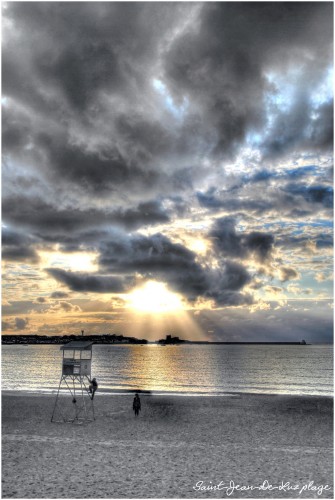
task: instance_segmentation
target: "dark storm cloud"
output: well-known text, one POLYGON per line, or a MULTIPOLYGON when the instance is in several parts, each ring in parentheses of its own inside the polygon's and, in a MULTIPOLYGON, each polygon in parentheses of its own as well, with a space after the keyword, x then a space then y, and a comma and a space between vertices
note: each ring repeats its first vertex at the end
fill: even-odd
MULTIPOLYGON (((197 161, 199 156, 210 155, 210 151, 232 153, 244 140, 248 131, 267 124, 267 96, 275 93, 265 76, 270 69, 285 74, 288 62, 302 63, 302 70, 315 77, 298 80, 315 86, 330 59, 329 50, 332 40, 332 7, 330 3, 241 3, 225 2, 197 4, 189 3, 127 3, 16 2, 6 4, 5 19, 15 26, 15 38, 5 22, 3 65, 3 94, 20 105, 7 107, 4 114, 4 153, 33 164, 36 171, 49 182, 58 183, 68 189, 67 182, 94 196, 107 196, 123 187, 129 192, 141 191, 143 198, 147 190, 185 189, 191 186, 184 174, 190 155, 197 161), (190 105, 177 132, 175 122, 168 119, 171 109, 178 110, 186 97, 190 105), (163 77, 163 95, 157 95, 152 82, 163 77), (307 72, 304 56, 309 53, 307 72)), ((269 150, 275 139, 283 144, 288 140, 280 131, 280 120, 285 122, 284 130, 291 138, 300 129, 302 135, 311 122, 309 114, 311 107, 306 101, 309 87, 304 87, 294 98, 293 112, 279 112, 267 140, 269 150), (292 121, 292 128, 287 123, 287 114, 292 121), (305 128, 298 126, 303 120, 305 128)), ((314 146, 327 142, 321 129, 324 123, 331 138, 329 117, 332 109, 329 103, 320 103, 311 131, 314 146)))
POLYGON ((133 229, 141 226, 142 225, 150 225, 158 223, 166 223, 170 221, 170 219, 167 212, 159 201, 151 201, 147 202, 141 203, 134 209, 128 209, 123 212, 119 214, 120 221, 126 228, 133 229))
MULTIPOLYGON (((278 171, 270 170, 263 168, 252 173, 239 175, 232 179, 229 179, 229 184, 219 192, 214 186, 208 188, 207 192, 197 192, 197 199, 201 205, 210 208, 219 208, 226 205, 224 199, 219 199, 219 194, 225 195, 225 197, 230 194, 236 195, 239 190, 250 185, 263 185, 267 188, 269 181, 282 181, 302 179, 304 178, 317 177, 320 173, 316 165, 310 165, 309 166, 299 167, 289 169, 285 169, 278 171)), ((332 181, 330 175, 328 181, 332 181)))
POLYGON ((274 157, 282 155, 287 151, 296 149, 317 150, 331 150, 333 141, 333 101, 319 106, 316 111, 310 102, 310 88, 303 91, 299 88, 299 95, 295 100, 293 105, 289 107, 287 112, 279 112, 271 127, 264 145, 263 150, 265 157, 274 157), (317 112, 318 119, 314 120, 310 117, 317 112))
MULTIPOLYGON (((3 94, 21 106, 10 106, 4 121, 4 154, 36 165, 40 175, 50 182, 68 187, 67 183, 73 184, 77 190, 96 196, 107 196, 123 187, 128 191, 144 193, 162 185, 166 188, 169 182, 160 164, 162 155, 175 155, 175 139, 183 146, 185 140, 179 137, 159 114, 155 117, 154 109, 162 105, 152 86, 155 66, 158 62, 158 52, 166 37, 170 37, 181 14, 187 15, 192 8, 183 5, 134 3, 125 4, 111 3, 79 3, 56 2, 51 4, 39 3, 7 5, 6 18, 15 24, 17 37, 25 43, 6 37, 3 61, 3 94)), ((183 189, 183 175, 175 174, 169 167, 170 189, 183 189)), ((183 173, 184 165, 176 169, 183 173)))
POLYGON ((260 261, 264 261, 270 256, 274 243, 274 238, 272 234, 264 233, 255 231, 248 233, 236 232, 236 220, 231 217, 223 217, 215 221, 209 235, 213 242, 214 247, 221 253, 226 256, 245 258, 251 255, 255 255, 260 261))
POLYGON ((284 191, 295 196, 300 196, 304 198, 308 203, 318 203, 322 204, 326 208, 333 208, 333 188, 329 186, 316 185, 308 186, 300 184, 289 184, 282 188, 280 188, 284 191))
POLYGON ((20 226, 30 228, 35 234, 40 235, 42 239, 45 235, 59 233, 65 235, 72 231, 79 231, 86 228, 112 224, 125 227, 129 229, 135 229, 146 224, 150 225, 169 222, 169 218, 168 211, 164 209, 162 203, 156 200, 140 203, 133 208, 124 209, 108 210, 71 206, 62 208, 47 202, 40 198, 31 198, 24 195, 18 195, 4 199, 3 208, 3 216, 7 221, 20 226), (26 207, 22 212, 22 206, 26 207))
POLYGON ((8 154, 11 152, 17 152, 23 149, 28 144, 31 135, 30 132, 32 124, 31 120, 23 113, 17 110, 10 110, 4 106, 2 106, 2 151, 8 154))
POLYGON ((116 147, 110 146, 100 151, 86 151, 84 145, 74 145, 69 143, 70 138, 66 137, 51 138, 49 135, 42 134, 36 141, 38 146, 45 154, 52 169, 52 175, 55 180, 58 178, 72 182, 82 188, 85 192, 104 195, 118 189, 118 186, 128 183, 142 189, 155 184, 158 174, 152 170, 142 168, 130 158, 125 157, 116 147))
POLYGON ((36 240, 30 236, 13 230, 6 227, 2 229, 2 259, 10 261, 19 261, 28 262, 34 264, 38 263, 40 259, 35 249, 33 246, 36 240))
POLYGON ((272 199, 263 198, 239 197, 235 195, 233 196, 226 195, 225 191, 219 191, 214 188, 210 188, 206 193, 198 192, 197 191, 196 196, 200 206, 204 207, 215 213, 219 209, 224 209, 232 213, 236 212, 245 211, 255 212, 257 214, 262 215, 274 208, 274 200, 272 199))
MULTIPOLYGON (((242 179, 231 188, 219 190, 215 187, 211 187, 204 192, 197 192, 196 195, 199 205, 206 208, 215 213, 219 209, 224 209, 230 213, 237 212, 253 212, 258 215, 263 216, 270 212, 293 218, 303 218, 325 209, 329 211, 333 208, 333 188, 329 185, 320 185, 309 181, 308 185, 303 181, 305 176, 303 172, 299 172, 300 169, 293 169, 286 173, 275 174, 269 175, 269 180, 277 180, 276 183, 262 185, 266 181, 246 181, 242 179), (285 183, 285 180, 292 178, 296 181, 285 183), (246 190, 249 184, 251 184, 249 190, 246 190)), ((305 171, 306 179, 309 171, 305 171)))
POLYGON ((40 259, 37 253, 34 249, 25 247, 2 247, 2 257, 4 260, 11 261, 28 262, 34 264, 38 263, 40 259))
MULTIPOLYGON (((282 212, 289 207, 296 210, 301 204, 302 199, 298 201, 295 196, 301 195, 304 201, 310 203, 321 202, 325 208, 331 208, 333 192, 331 185, 333 174, 315 165, 308 165, 301 167, 296 167, 271 170, 265 168, 246 174, 228 177, 225 188, 220 189, 211 185, 205 192, 197 191, 196 195, 199 205, 214 212, 218 209, 224 209, 231 212, 240 211, 253 211, 260 215, 273 210, 282 212), (322 179, 327 184, 319 185, 310 183, 322 179)), ((303 210, 301 216, 305 215, 311 207, 307 205, 299 210, 303 210)))
POLYGON ((280 235, 276 236, 276 247, 282 247, 288 249, 302 249, 308 247, 308 243, 309 245, 312 240, 315 245, 317 249, 332 248, 334 244, 333 235, 329 233, 323 232, 317 232, 312 238, 310 234, 304 234, 297 236, 293 236, 289 234, 285 235, 280 235))
POLYGON ((122 293, 127 291, 126 281, 122 278, 115 276, 92 275, 85 273, 76 273, 56 268, 45 269, 47 273, 59 282, 64 284, 69 287, 71 291, 104 293, 122 293))
POLYGON ((321 105, 318 109, 318 113, 313 125, 311 136, 311 140, 314 145, 318 145, 324 149, 332 149, 334 137, 333 122, 334 124, 333 115, 334 117, 333 99, 332 101, 321 105))
POLYGON ((135 234, 129 237, 125 235, 118 240, 113 240, 105 242, 101 245, 99 263, 103 269, 110 271, 115 271, 122 272, 127 270, 143 272, 176 270, 177 272, 194 263, 196 254, 180 244, 173 243, 166 237, 161 234, 156 234, 149 237, 135 234))
MULTIPOLYGON (((248 130, 259 128, 266 123, 265 108, 265 96, 271 88, 265 78, 266 72, 275 71, 285 71, 295 59, 302 65, 305 75, 309 74, 309 79, 300 83, 301 89, 296 94, 291 113, 279 112, 276 122, 264 146, 274 150, 277 155, 279 149, 283 152, 289 147, 299 145, 299 140, 306 144, 305 134, 310 118, 311 106, 309 102, 307 89, 316 84, 321 68, 325 69, 330 64, 332 37, 332 5, 328 3, 319 4, 315 3, 251 2, 245 3, 224 2, 204 4, 198 23, 193 29, 177 38, 167 53, 165 61, 165 73, 176 95, 184 94, 200 106, 208 126, 212 126, 216 133, 215 150, 222 153, 232 153, 246 136, 248 130), (271 145, 272 137, 276 137, 278 146, 271 145), (308 65, 303 61, 307 51, 309 54, 308 65)), ((326 141, 322 138, 319 145, 315 140, 314 147, 323 146, 326 141)), ((314 124, 318 128, 320 136, 325 136, 320 130, 324 124, 314 124)), ((327 119, 326 128, 330 129, 332 123, 327 119)), ((313 136, 317 137, 318 133, 312 131, 313 136)), ((320 122, 322 114, 320 110, 320 122)))
MULTIPOLYGON (((90 106, 96 104, 96 98, 99 93, 108 92, 128 95, 132 84, 140 84, 143 77, 139 69, 142 63, 147 65, 156 54, 158 38, 181 11, 182 7, 171 8, 166 4, 159 8, 152 4, 133 3, 120 4, 116 2, 87 2, 78 4, 70 2, 56 2, 49 4, 43 2, 26 4, 22 3, 8 4, 6 11, 7 19, 14 20, 18 34, 24 36, 33 33, 38 33, 37 37, 29 36, 26 47, 21 49, 27 60, 22 59, 23 76, 30 76, 24 72, 33 69, 40 82, 60 90, 69 105, 82 114, 86 112, 90 106)), ((7 52, 10 57, 3 61, 7 76, 4 87, 4 92, 16 93, 16 97, 25 94, 24 83, 31 82, 31 78, 17 78, 17 68, 13 63, 14 47, 9 45, 7 52)), ((41 99, 42 90, 38 85, 34 92, 33 87, 28 85, 31 100, 35 94, 41 99)))
POLYGON ((247 284, 251 281, 251 277, 245 267, 239 264, 225 260, 221 271, 214 273, 213 280, 215 284, 215 288, 207 293, 205 297, 213 298, 217 305, 233 305, 252 304, 253 300, 252 296, 248 294, 241 294, 240 291, 247 284))
POLYGON ((69 208, 62 208, 49 203, 38 197, 31 198, 20 194, 4 200, 3 217, 8 221, 16 225, 30 228, 36 232, 44 233, 62 231, 67 232, 75 230, 79 230, 84 227, 103 223, 104 214, 95 209, 80 210, 73 207, 69 208), (22 210, 23 205, 26 208, 22 210))
POLYGON ((148 161, 155 156, 164 154, 168 152, 172 145, 173 135, 169 133, 169 132, 159 120, 152 119, 150 120, 144 119, 141 115, 131 114, 122 114, 116 118, 116 128, 118 132, 132 149, 137 149, 137 155, 139 159, 146 160, 148 161))

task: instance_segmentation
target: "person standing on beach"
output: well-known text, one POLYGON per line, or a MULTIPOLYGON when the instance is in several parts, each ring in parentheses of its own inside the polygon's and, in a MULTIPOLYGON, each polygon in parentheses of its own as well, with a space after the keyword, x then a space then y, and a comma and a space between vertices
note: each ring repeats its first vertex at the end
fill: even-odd
POLYGON ((135 416, 138 416, 141 409, 141 402, 138 394, 136 392, 133 402, 133 409, 135 413, 135 416))
POLYGON ((91 398, 93 401, 94 395, 98 387, 98 385, 96 379, 97 378, 92 378, 94 379, 90 380, 89 392, 91 393, 91 398))

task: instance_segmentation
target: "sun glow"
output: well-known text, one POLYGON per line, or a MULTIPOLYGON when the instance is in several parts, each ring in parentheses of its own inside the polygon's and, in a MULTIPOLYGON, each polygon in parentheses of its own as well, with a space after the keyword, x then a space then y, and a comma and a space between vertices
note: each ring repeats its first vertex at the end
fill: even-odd
POLYGON ((136 310, 137 312, 150 313, 162 313, 179 311, 183 309, 183 305, 179 295, 169 291, 164 283, 152 281, 148 281, 143 287, 139 288, 128 294, 127 301, 130 308, 136 310))
POLYGON ((196 253, 203 255, 205 255, 207 251, 208 250, 206 241, 202 239, 192 239, 189 248, 196 253))
POLYGON ((76 271, 80 271, 93 272, 97 270, 97 266, 96 262, 97 254, 93 252, 72 252, 67 253, 58 251, 49 252, 44 251, 40 252, 40 257, 42 257, 43 264, 47 267, 59 267, 67 270, 76 271))

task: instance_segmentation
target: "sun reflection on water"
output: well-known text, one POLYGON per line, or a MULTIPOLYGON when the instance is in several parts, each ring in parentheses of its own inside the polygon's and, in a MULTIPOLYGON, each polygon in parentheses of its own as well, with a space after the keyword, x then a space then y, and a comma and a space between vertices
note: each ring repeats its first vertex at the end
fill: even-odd
MULTIPOLYGON (((161 346, 156 344, 140 345, 94 345, 93 350, 92 376, 97 377, 100 394, 107 391, 122 392, 138 390, 160 392, 217 395, 228 392, 244 392, 285 394, 333 394, 333 355, 332 346, 288 346, 192 345, 186 344, 161 346)), ((58 386, 61 373, 62 353, 58 345, 12 346, 2 347, 2 390, 47 391, 55 391, 58 386)))

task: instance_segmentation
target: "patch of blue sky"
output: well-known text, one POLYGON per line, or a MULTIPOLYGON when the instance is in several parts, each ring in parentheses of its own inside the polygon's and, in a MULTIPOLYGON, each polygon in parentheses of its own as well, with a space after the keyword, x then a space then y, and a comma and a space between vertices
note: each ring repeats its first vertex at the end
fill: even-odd
POLYGON ((308 228, 320 227, 325 228, 332 228, 333 226, 333 222, 330 218, 330 220, 324 219, 323 219, 316 221, 312 222, 310 221, 294 222, 290 222, 286 223, 284 227, 290 226, 292 229, 293 227, 296 229, 293 229, 291 234, 299 233, 304 232, 305 229, 308 228))
POLYGON ((274 106, 282 112, 287 112, 292 106, 294 101, 296 89, 296 83, 301 74, 300 69, 293 69, 288 73, 286 73, 284 77, 277 73, 269 72, 266 76, 267 80, 272 86, 271 92, 268 92, 267 95, 268 104, 273 107, 274 106))
POLYGON ((251 131, 251 132, 248 133, 246 137, 246 142, 248 146, 253 147, 260 147, 264 139, 263 135, 259 133, 251 131))
POLYGON ((299 281, 301 286, 304 288, 311 288, 315 291, 331 290, 332 288, 332 280, 317 281, 316 277, 316 273, 317 274, 315 270, 310 270, 312 271, 305 270, 303 274, 303 275, 299 281))
POLYGON ((265 169, 259 170, 250 174, 242 175, 240 180, 241 184, 263 182, 267 181, 271 179, 301 179, 305 177, 315 177, 319 175, 318 167, 314 165, 305 166, 292 168, 286 168, 285 166, 276 170, 269 170, 265 169))
POLYGON ((291 236, 299 236, 305 233, 304 229, 306 228, 304 226, 300 228, 293 229, 290 233, 291 236))
POLYGON ((294 178, 301 177, 307 175, 317 176, 319 172, 318 171, 318 167, 314 165, 309 165, 305 166, 292 168, 290 168, 285 171, 288 176, 294 178))
POLYGON ((311 101, 314 107, 318 107, 332 100, 333 96, 333 92, 334 74, 333 67, 329 67, 325 72, 324 76, 319 85, 315 89, 311 97, 311 101))
POLYGON ((278 227, 282 229, 286 229, 288 227, 292 229, 291 234, 297 233, 301 234, 306 228, 311 227, 316 227, 331 228, 333 227, 333 223, 332 219, 321 219, 313 222, 309 221, 280 221, 264 223, 263 226, 264 230, 269 230, 275 228, 273 227, 278 227))
POLYGON ((153 79, 152 83, 154 88, 162 98, 165 107, 174 117, 178 119, 182 119, 188 107, 188 101, 185 97, 181 105, 177 105, 173 99, 166 86, 161 80, 157 79, 153 79))
POLYGON ((332 228, 333 226, 333 220, 331 219, 323 219, 321 220, 320 220, 313 222, 300 223, 300 224, 304 224, 309 226, 312 227, 321 227, 332 228))
POLYGON ((274 227, 279 227, 284 229, 285 228, 288 226, 292 226, 292 222, 278 221, 274 222, 264 223, 263 226, 265 229, 269 229, 274 227))

